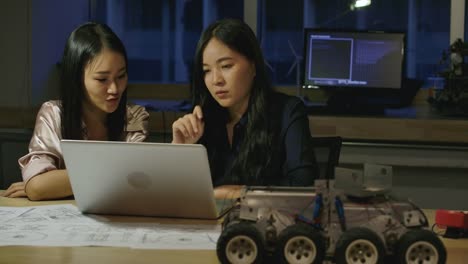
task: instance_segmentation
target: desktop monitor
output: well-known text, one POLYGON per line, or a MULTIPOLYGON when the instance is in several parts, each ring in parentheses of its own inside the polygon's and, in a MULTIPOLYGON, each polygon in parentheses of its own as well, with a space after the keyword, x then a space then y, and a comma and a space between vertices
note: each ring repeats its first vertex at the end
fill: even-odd
POLYGON ((328 104, 329 109, 351 113, 355 110, 359 112, 368 113, 378 110, 377 112, 382 112, 385 107, 391 106, 401 106, 411 101, 415 94, 417 85, 410 81, 411 88, 403 89, 409 82, 404 76, 405 48, 405 34, 401 32, 391 32, 323 29, 307 28, 304 37, 305 42, 303 71, 303 88, 323 89, 329 93, 328 104))
POLYGON ((305 88, 332 87, 346 88, 353 89, 350 87, 379 88, 386 88, 397 89, 401 88, 403 75, 404 47, 404 33, 374 32, 346 31, 339 31, 312 29, 306 29, 305 34, 305 65, 304 84, 305 88))

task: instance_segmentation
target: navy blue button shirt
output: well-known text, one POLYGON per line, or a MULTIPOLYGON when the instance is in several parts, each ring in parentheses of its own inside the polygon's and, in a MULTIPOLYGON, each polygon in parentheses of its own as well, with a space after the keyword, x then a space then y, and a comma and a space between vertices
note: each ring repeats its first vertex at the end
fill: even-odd
MULTIPOLYGON (((312 185, 314 180, 318 174, 317 166, 313 149, 310 142, 311 137, 309 127, 309 122, 305 107, 302 101, 297 98, 283 94, 276 93, 272 96, 271 107, 268 117, 270 122, 277 124, 275 127, 275 142, 273 142, 272 153, 258 153, 258 155, 272 155, 269 167, 265 169, 265 173, 258 182, 253 183, 253 185, 276 186, 307 186, 312 185)), ((213 182, 214 186, 230 184, 247 184, 233 181, 230 177, 230 171, 232 163, 237 156, 242 142, 250 139, 245 137, 245 133, 248 117, 246 113, 234 127, 233 131, 232 146, 229 143, 226 126, 222 126, 214 133, 210 133, 209 138, 202 143, 207 148, 210 164, 213 182)))

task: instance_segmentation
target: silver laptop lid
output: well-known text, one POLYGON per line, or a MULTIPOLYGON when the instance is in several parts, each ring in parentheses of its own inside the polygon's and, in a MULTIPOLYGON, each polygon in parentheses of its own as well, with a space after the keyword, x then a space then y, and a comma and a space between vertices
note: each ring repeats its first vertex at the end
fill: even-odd
POLYGON ((65 162, 78 208, 84 213, 173 217, 209 219, 218 218, 206 150, 203 145, 193 144, 139 143, 69 140, 62 140, 61 145, 65 162))

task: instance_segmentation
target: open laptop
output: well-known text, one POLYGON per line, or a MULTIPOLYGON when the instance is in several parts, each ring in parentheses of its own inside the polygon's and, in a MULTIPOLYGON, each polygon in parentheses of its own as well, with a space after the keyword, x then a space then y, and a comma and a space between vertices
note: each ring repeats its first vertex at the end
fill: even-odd
POLYGON ((70 140, 61 140, 61 147, 77 206, 83 213, 149 216, 187 218, 210 219, 217 219, 232 206, 233 202, 229 200, 215 201, 206 149, 203 145, 193 144, 141 143, 70 140))

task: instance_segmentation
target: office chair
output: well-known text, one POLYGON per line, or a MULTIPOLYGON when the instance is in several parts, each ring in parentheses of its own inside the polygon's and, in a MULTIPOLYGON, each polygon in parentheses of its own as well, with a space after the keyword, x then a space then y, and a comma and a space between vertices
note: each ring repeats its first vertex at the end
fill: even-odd
POLYGON ((311 144, 314 150, 319 170, 319 175, 318 179, 334 179, 334 175, 335 167, 338 166, 342 142, 342 138, 337 136, 329 137, 312 137, 311 144))
POLYGON ((0 189, 7 189, 12 183, 22 181, 21 171, 18 165, 18 158, 19 158, 28 153, 29 142, 31 138, 32 134, 32 130, 28 129, 0 129, 0 189))

